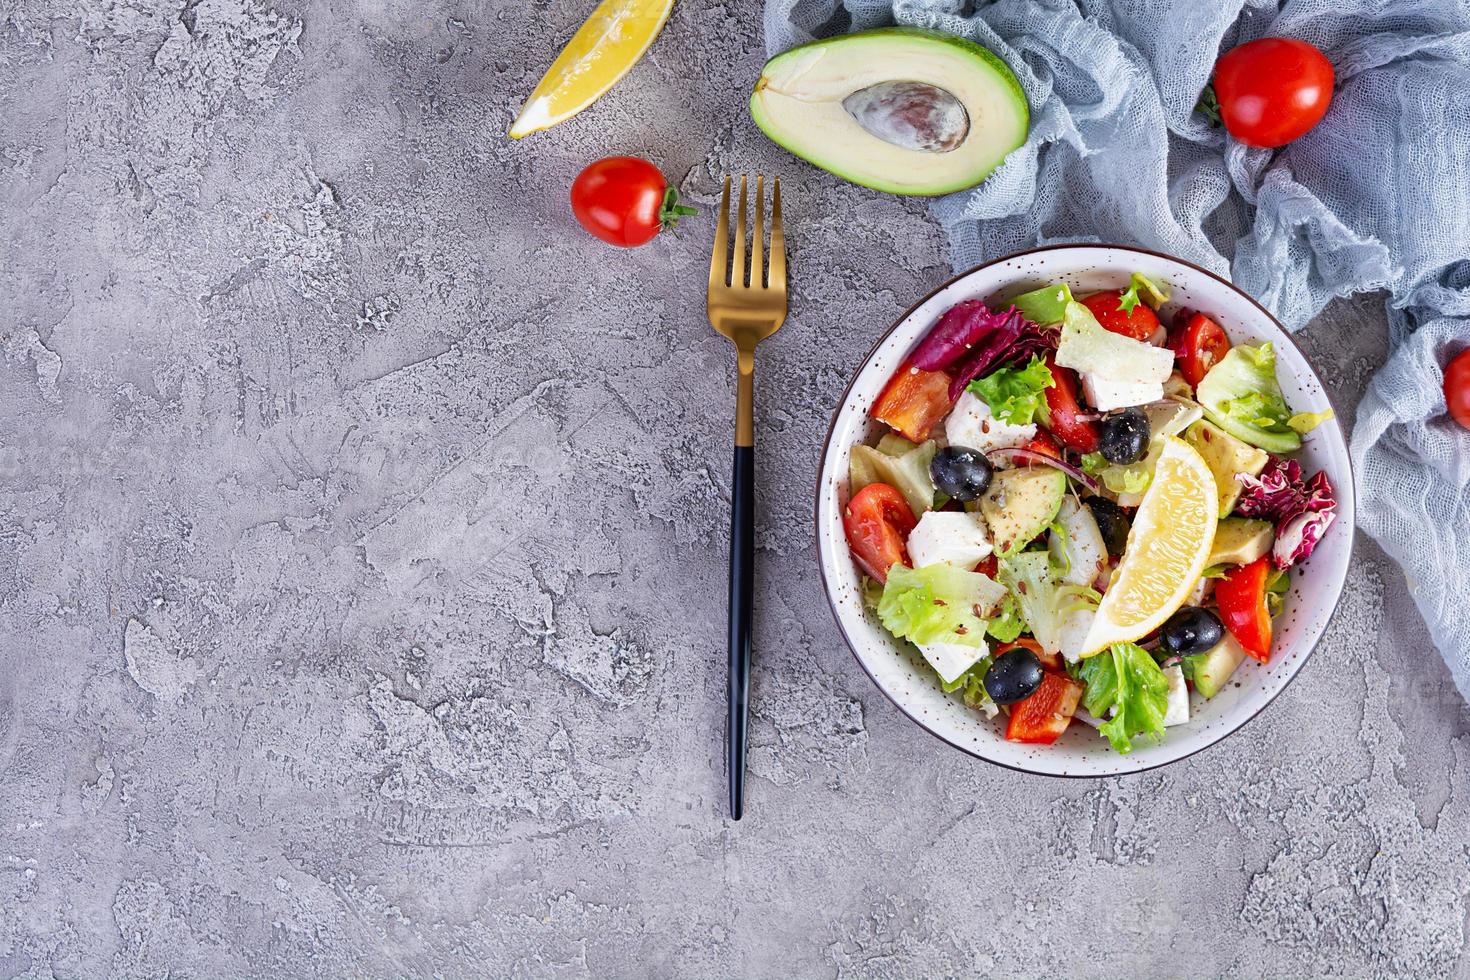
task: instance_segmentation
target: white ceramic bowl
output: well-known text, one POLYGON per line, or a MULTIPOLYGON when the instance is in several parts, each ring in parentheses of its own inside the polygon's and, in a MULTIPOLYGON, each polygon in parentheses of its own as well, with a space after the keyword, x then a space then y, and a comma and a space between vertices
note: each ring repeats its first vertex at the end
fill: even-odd
POLYGON ((1277 377, 1294 411, 1324 411, 1331 407, 1322 385, 1289 335, 1261 305, 1226 280, 1201 268, 1161 254, 1121 246, 1063 245, 1037 249, 987 263, 950 281, 917 304, 879 340, 844 393, 825 443, 817 490, 816 525, 821 574, 837 623, 858 661, 882 692, 918 725, 962 751, 1009 768, 1047 775, 1096 777, 1142 771, 1174 762, 1226 738, 1265 708, 1295 676, 1318 641, 1339 600, 1351 556, 1355 512, 1353 479, 1343 434, 1336 420, 1325 423, 1308 436, 1298 457, 1307 473, 1325 469, 1338 495, 1337 518, 1310 558, 1293 571, 1291 588, 1277 621, 1270 664, 1247 660, 1214 700, 1192 695, 1190 723, 1169 729, 1161 745, 1139 739, 1130 755, 1118 755, 1092 727, 1077 720, 1057 743, 1047 747, 1010 743, 1003 738, 1002 725, 966 707, 957 695, 944 695, 931 668, 894 639, 865 610, 860 593, 860 578, 846 544, 840 516, 848 498, 847 476, 851 447, 870 440, 878 428, 866 411, 901 362, 946 309, 963 300, 978 298, 997 308, 1007 298, 1056 280, 1066 281, 1077 294, 1125 286, 1135 270, 1167 282, 1174 292, 1164 318, 1182 306, 1207 313, 1223 327, 1234 344, 1273 341, 1277 351, 1277 377))

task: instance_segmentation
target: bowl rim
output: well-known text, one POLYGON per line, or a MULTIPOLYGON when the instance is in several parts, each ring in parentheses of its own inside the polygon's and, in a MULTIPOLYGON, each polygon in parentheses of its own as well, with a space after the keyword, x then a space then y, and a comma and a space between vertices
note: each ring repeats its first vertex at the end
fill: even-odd
MULTIPOLYGON (((839 613, 822 559, 821 526, 823 471, 839 417, 850 399, 854 385, 866 366, 892 334, 930 299, 963 279, 991 266, 1029 255, 1075 249, 1114 249, 1178 263, 1221 283, 1250 303, 1273 325, 1308 365, 1337 421, 1342 418, 1335 401, 1289 330, 1259 301, 1229 279, 1191 261, 1164 252, 1133 245, 1104 242, 1068 242, 1033 247, 993 258, 952 276, 921 297, 890 324, 863 355, 835 404, 820 452, 813 496, 813 543, 822 590, 837 629, 854 660, 876 689, 903 715, 937 741, 968 756, 1009 771, 1055 779, 1111 779, 1141 774, 1182 762, 1223 743, 1258 717, 1292 684, 1320 645, 1325 628, 1313 641, 1288 679, 1256 710, 1214 740, 1173 758, 1140 768, 1102 773, 1066 773, 1044 772, 1002 762, 947 739, 919 719, 887 691, 864 662, 839 613)), ((1350 493, 1356 495, 1356 480, 1350 452, 1344 454, 1350 493)), ((1349 535, 1346 561, 1350 566, 1356 553, 1356 528, 1345 528, 1349 535)), ((1338 588, 1326 620, 1330 621, 1340 605, 1345 586, 1338 588)))

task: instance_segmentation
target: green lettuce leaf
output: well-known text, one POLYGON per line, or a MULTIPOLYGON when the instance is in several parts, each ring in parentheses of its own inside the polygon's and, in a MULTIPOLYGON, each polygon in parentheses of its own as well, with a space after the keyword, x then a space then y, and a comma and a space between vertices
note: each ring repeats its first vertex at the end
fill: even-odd
POLYGON ((1300 435, 1290 424, 1293 415, 1276 380, 1274 348, 1269 342, 1255 346, 1244 345, 1234 347, 1210 370, 1197 387, 1197 398, 1210 420, 1235 437, 1269 452, 1290 453, 1301 447, 1300 435))
POLYGON ((999 559, 997 574, 1000 582, 1017 601, 1022 615, 1032 634, 1046 651, 1054 654, 1060 652, 1062 627, 1065 613, 1057 585, 1052 579, 1050 554, 1043 551, 1031 551, 999 559))
POLYGON ((1081 467, 1087 474, 1097 474, 1113 465, 1099 452, 1085 453, 1081 458, 1081 467))
POLYGON ((999 607, 988 621, 987 630, 989 636, 1000 642, 1014 642, 1026 628, 1026 623, 1014 595, 1007 592, 999 607))
POLYGON ((916 569, 896 564, 890 571, 878 607, 878 618, 892 634, 918 644, 942 642, 978 647, 984 643, 987 621, 981 610, 989 611, 1001 598, 1001 588, 988 576, 943 563, 916 569))
POLYGON ((1018 425, 1031 424, 1045 405, 1045 390, 1054 383, 1051 373, 1044 360, 1034 355, 1024 368, 1002 368, 969 384, 968 390, 987 403, 994 416, 1009 424, 1018 425))
POLYGON ((1117 643, 1105 651, 1084 661, 1079 674, 1084 683, 1083 705, 1089 713, 1104 721, 1099 730, 1108 738, 1114 750, 1123 755, 1131 752, 1134 737, 1144 734, 1160 739, 1164 730, 1163 720, 1168 706, 1169 683, 1159 666, 1145 650, 1133 643, 1117 643))

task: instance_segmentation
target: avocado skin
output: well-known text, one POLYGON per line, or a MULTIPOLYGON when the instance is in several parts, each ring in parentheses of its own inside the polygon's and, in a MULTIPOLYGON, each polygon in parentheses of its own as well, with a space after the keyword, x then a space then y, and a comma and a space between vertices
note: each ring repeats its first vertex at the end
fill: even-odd
POLYGON ((748 101, 750 113, 757 125, 773 142, 802 159, 845 180, 877 190, 902 196, 940 196, 976 186, 990 176, 994 169, 978 175, 971 174, 950 183, 922 189, 902 188, 880 182, 857 179, 799 149, 787 145, 778 138, 759 107, 756 97, 765 86, 765 80, 771 68, 783 60, 823 46, 842 45, 857 39, 910 37, 942 43, 953 47, 965 55, 982 61, 1002 79, 1019 105, 1025 128, 1029 133, 1030 107, 1024 89, 1005 61, 988 49, 968 39, 925 28, 895 26, 872 29, 815 40, 789 49, 768 59, 748 101))

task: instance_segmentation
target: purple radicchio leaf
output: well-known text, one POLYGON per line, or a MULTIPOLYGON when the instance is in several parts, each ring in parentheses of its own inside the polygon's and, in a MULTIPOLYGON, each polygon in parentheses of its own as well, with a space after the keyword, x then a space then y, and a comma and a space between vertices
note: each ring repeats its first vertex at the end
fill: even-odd
POLYGON ((988 333, 983 334, 954 369, 949 391, 951 401, 957 400, 971 381, 988 374, 1001 367, 1023 363, 1033 356, 1056 348, 1057 331, 1043 329, 1024 317, 1012 306, 994 322, 988 333))
POLYGON ((1278 569, 1285 569, 1309 557, 1327 529, 1335 521, 1334 503, 1322 510, 1302 512, 1279 526, 1271 555, 1273 565, 1278 569))
POLYGON ((1237 512, 1246 517, 1277 520, 1287 519, 1307 509, 1308 490, 1302 481, 1300 464, 1293 460, 1272 457, 1258 477, 1238 473, 1236 479, 1243 485, 1242 494, 1236 506, 1237 512))
POLYGON ((1286 569, 1309 556, 1335 518, 1336 496, 1325 472, 1318 472, 1308 481, 1302 481, 1300 465, 1295 461, 1273 457, 1258 478, 1241 473, 1237 478, 1244 488, 1236 509, 1242 516, 1273 520, 1276 525, 1276 537, 1271 556, 1273 565, 1279 569, 1286 569))

